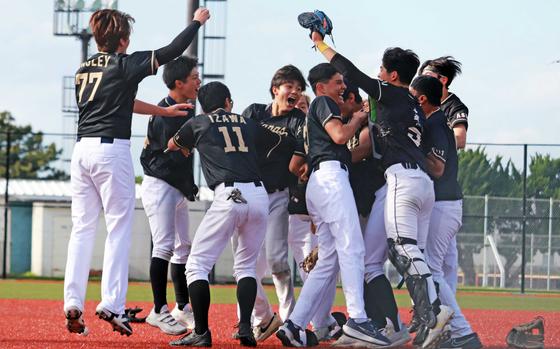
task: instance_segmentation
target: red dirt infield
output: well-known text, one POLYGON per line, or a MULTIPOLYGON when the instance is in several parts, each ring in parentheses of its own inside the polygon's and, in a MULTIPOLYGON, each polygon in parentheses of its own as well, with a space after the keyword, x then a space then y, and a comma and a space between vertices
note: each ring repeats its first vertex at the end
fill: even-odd
MULTIPOLYGON (((96 318, 94 314, 95 302, 87 302, 85 319, 90 331, 87 337, 68 333, 64 326, 64 318, 62 308, 62 301, 0 299, 0 348, 112 348, 116 347, 129 348, 170 348, 168 342, 176 337, 163 334, 157 329, 147 324, 133 324, 134 334, 129 337, 124 337, 112 331, 108 324, 96 318)), ((560 348, 560 312, 511 311, 497 310, 472 310, 466 309, 464 313, 475 331, 479 333, 485 348, 506 348, 505 339, 506 334, 513 326, 530 320, 537 315, 542 315, 545 319, 545 348, 560 348)), ((217 304, 210 307, 210 325, 213 336, 213 348, 239 348, 238 342, 230 338, 234 331, 233 326, 237 322, 235 305, 227 304, 217 304)), ((274 336, 258 346, 265 348, 279 348, 282 344, 274 336)), ((135 302, 127 305, 143 307, 144 311, 139 315, 146 316, 151 308, 150 302, 135 302)), ((401 309, 402 320, 406 322, 411 318, 408 309, 401 309)), ((342 311, 343 307, 336 307, 336 310, 342 311)), ((317 348, 328 348, 327 344, 317 348)), ((406 348, 413 348, 409 344, 406 348)))

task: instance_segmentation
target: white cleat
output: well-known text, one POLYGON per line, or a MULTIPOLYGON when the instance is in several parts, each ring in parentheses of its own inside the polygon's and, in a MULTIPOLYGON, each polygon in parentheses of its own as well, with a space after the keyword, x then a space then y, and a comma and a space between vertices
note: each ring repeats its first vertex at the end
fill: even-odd
POLYGON ((421 347, 423 349, 435 349, 439 348, 440 344, 449 339, 450 337, 450 332, 446 326, 451 319, 454 313, 452 308, 444 305, 440 305, 440 313, 436 317, 436 324, 434 328, 429 329, 428 333, 421 347))
POLYGON ((276 312, 265 327, 255 326, 253 329, 253 333, 255 338, 258 343, 264 341, 277 331, 283 324, 282 320, 276 312))
POLYGON ((156 313, 153 307, 148 317, 147 315, 146 322, 149 324, 160 329, 164 333, 171 335, 180 335, 185 333, 188 331, 187 327, 180 323, 176 321, 169 311, 167 305, 165 305, 160 309, 160 313, 156 313))
POLYGON ((175 308, 171 311, 171 314, 176 321, 184 326, 189 329, 194 329, 195 325, 194 317, 192 309, 189 303, 182 309, 184 310, 180 310, 176 304, 175 308))
POLYGON ((412 338, 409 333, 407 328, 404 324, 400 323, 400 329, 397 333, 391 320, 387 318, 387 325, 380 330, 383 335, 389 339, 391 343, 388 347, 397 347, 405 344, 411 340, 412 338))

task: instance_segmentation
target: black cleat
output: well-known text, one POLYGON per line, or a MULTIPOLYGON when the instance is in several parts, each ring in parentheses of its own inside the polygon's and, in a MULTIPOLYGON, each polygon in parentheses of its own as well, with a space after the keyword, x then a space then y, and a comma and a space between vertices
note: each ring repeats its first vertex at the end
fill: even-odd
POLYGON ((118 315, 102 307, 98 307, 96 310, 96 315, 101 319, 106 321, 110 323, 114 331, 118 332, 122 335, 130 336, 132 333, 132 328, 129 323, 128 319, 125 314, 118 315))
POLYGON ((194 330, 181 338, 177 340, 171 341, 169 344, 172 346, 183 346, 204 347, 212 347, 212 342, 210 330, 207 330, 204 334, 198 335, 194 330))
POLYGON ((282 342, 283 346, 290 347, 309 347, 318 345, 319 343, 316 336, 312 331, 299 329, 291 320, 287 320, 279 329, 276 333, 277 338, 282 342))
POLYGON ((246 323, 239 323, 238 326, 238 330, 234 335, 234 339, 238 339, 239 340, 241 345, 244 346, 251 347, 255 347, 257 346, 257 342, 254 336, 253 331, 250 324, 246 323))

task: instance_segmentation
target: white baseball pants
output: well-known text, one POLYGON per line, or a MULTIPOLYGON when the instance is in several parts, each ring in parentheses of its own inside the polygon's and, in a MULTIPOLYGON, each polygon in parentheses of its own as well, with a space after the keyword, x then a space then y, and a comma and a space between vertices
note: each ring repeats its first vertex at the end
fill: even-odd
POLYGON ((74 306, 83 310, 97 224, 101 210, 103 209, 108 233, 105 243, 101 289, 101 306, 116 314, 124 314, 128 281, 128 261, 131 233, 135 202, 135 187, 133 167, 130 151, 130 140, 114 139, 113 143, 101 143, 100 137, 83 137, 74 147, 71 163, 72 204, 71 208, 73 225, 69 243, 64 285, 64 309, 74 306))

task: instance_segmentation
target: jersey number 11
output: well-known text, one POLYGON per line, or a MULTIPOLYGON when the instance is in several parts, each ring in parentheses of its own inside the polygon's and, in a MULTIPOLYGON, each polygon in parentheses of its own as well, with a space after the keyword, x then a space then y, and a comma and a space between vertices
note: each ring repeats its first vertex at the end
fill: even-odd
POLYGON ((239 146, 235 147, 232 142, 228 128, 224 126, 220 126, 222 127, 218 127, 219 132, 223 134, 225 145, 224 150, 226 153, 233 152, 248 152, 248 148, 245 144, 242 133, 240 127, 232 127, 233 131, 237 137, 239 146))

